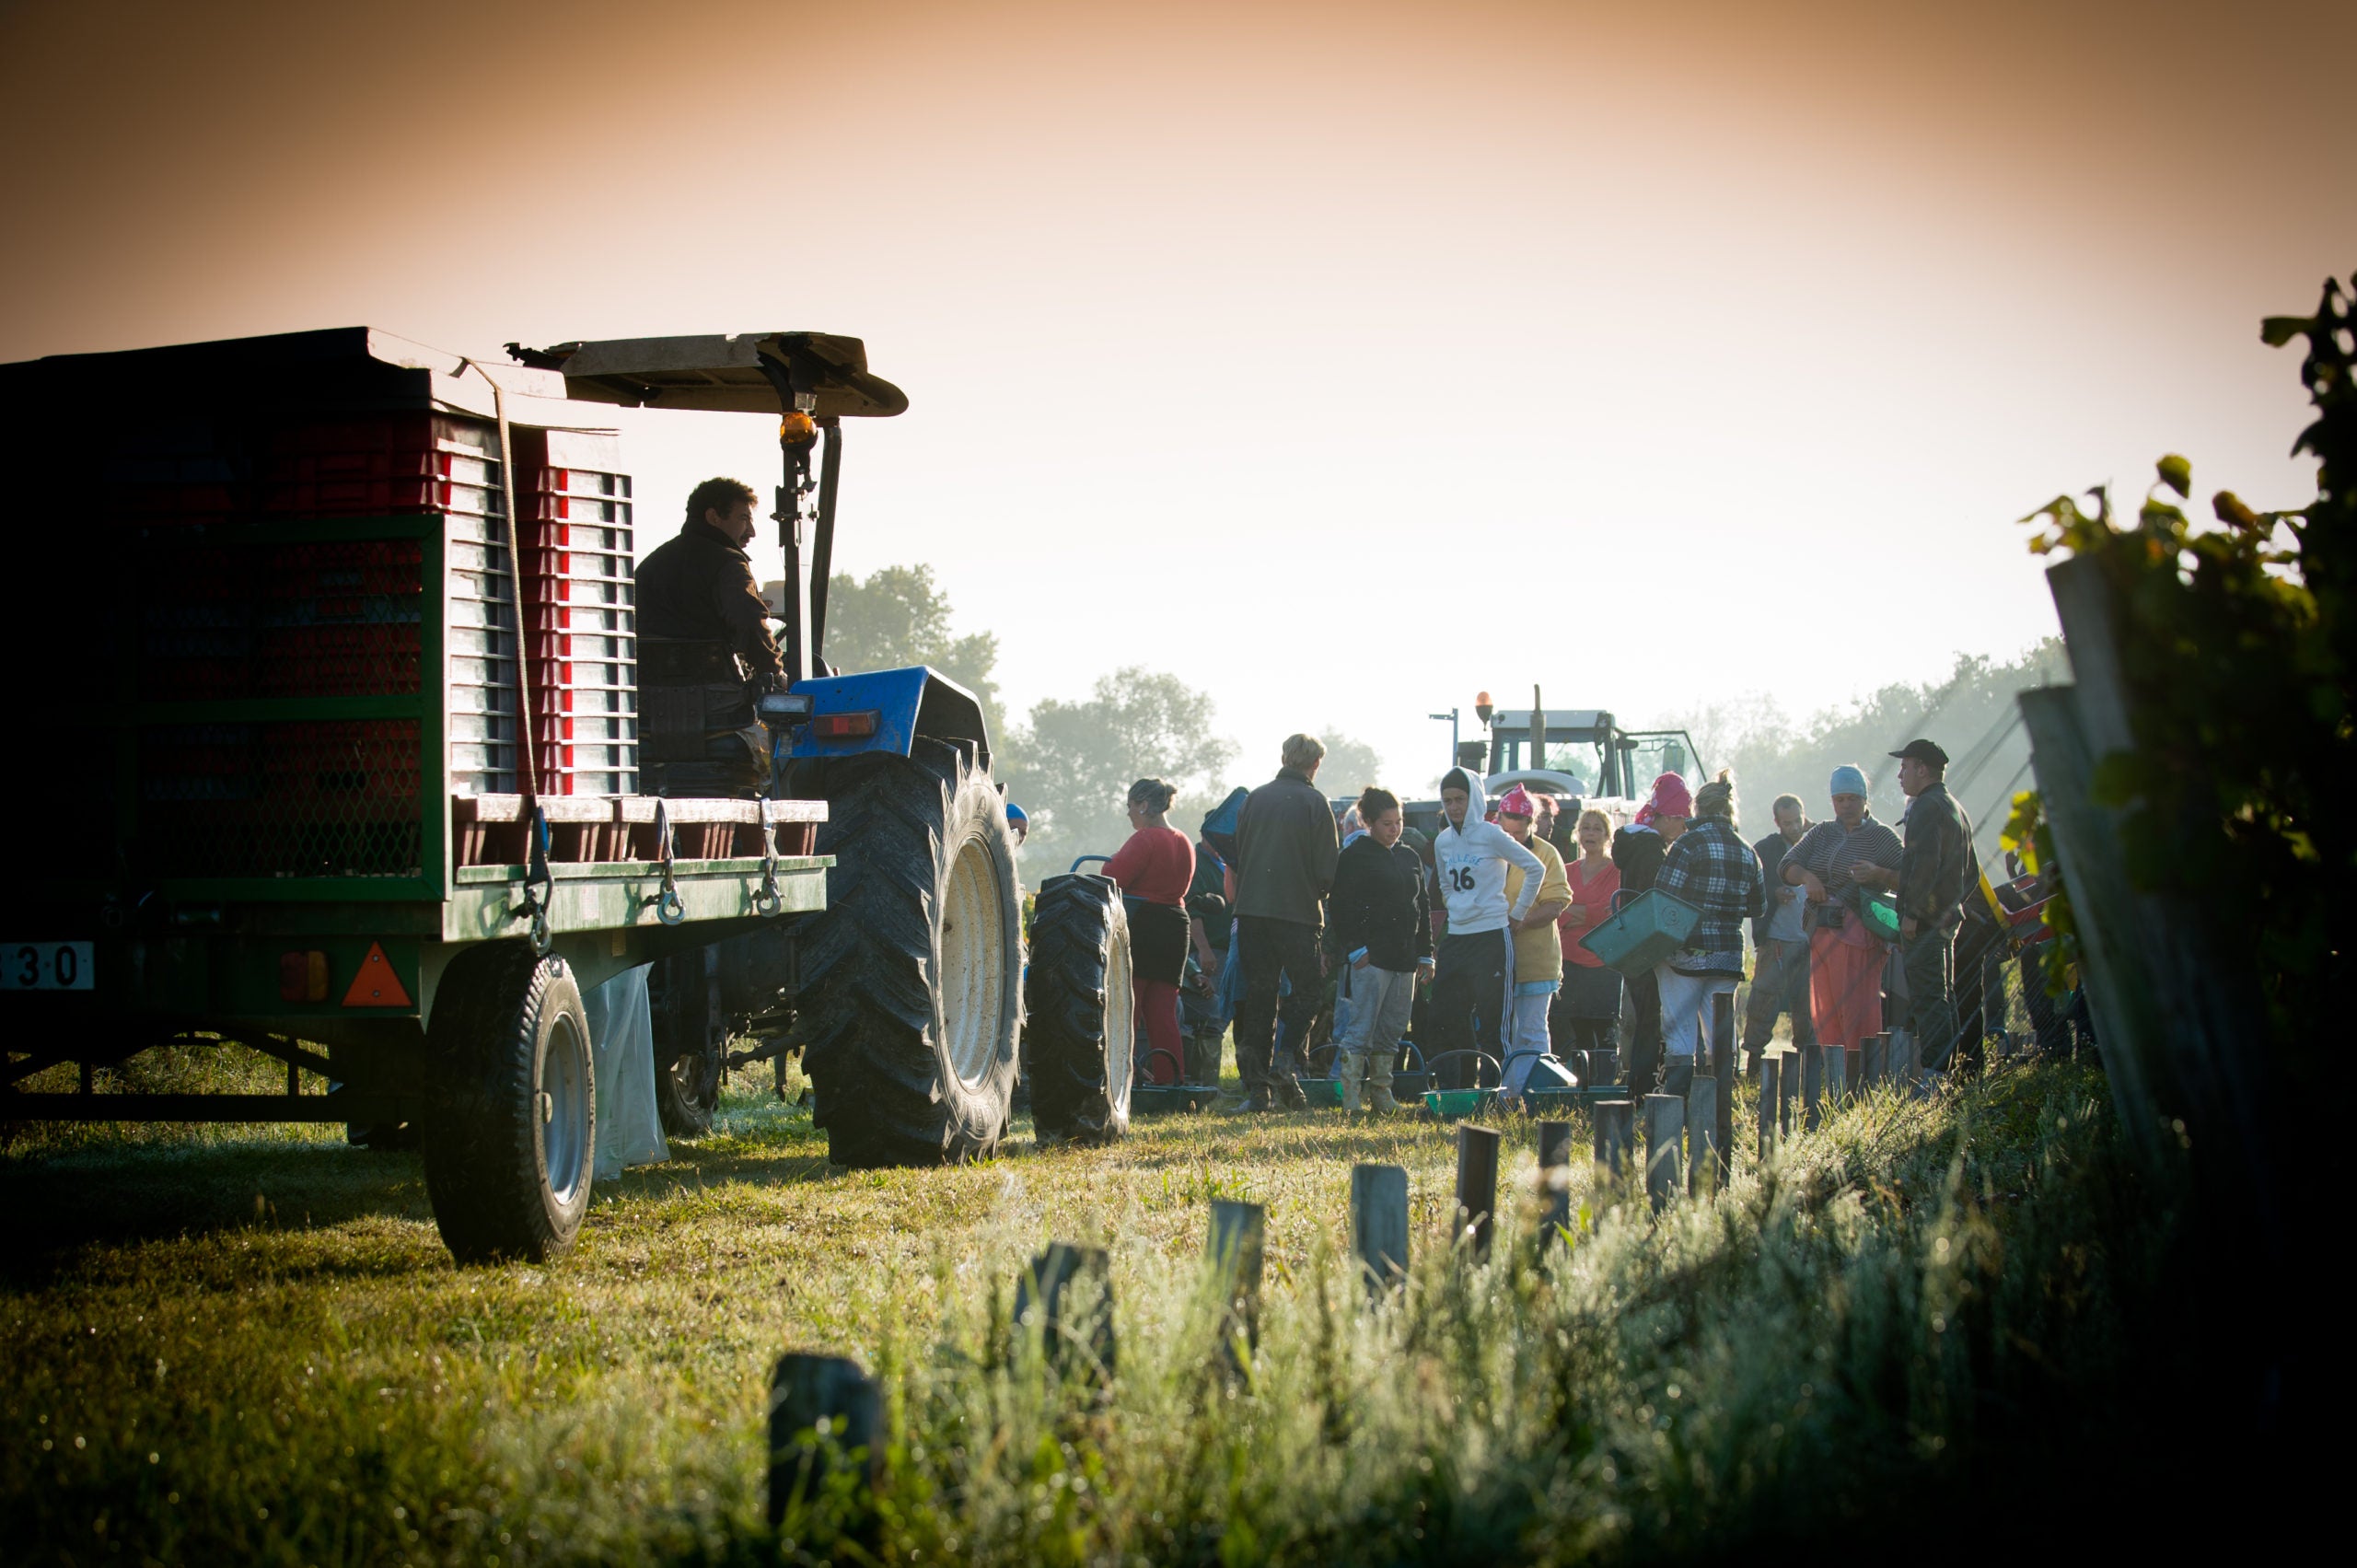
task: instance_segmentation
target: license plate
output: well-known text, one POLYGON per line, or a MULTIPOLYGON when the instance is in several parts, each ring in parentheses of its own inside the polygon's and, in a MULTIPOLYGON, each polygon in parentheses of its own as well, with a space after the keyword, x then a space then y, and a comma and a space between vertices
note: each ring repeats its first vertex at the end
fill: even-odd
POLYGON ((90 942, 0 942, 0 991, 85 991, 93 989, 94 944, 90 942))

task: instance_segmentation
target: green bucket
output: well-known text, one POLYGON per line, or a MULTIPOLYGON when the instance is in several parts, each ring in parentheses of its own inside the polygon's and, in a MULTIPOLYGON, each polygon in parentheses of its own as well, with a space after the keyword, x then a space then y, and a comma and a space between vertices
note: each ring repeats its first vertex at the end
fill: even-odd
POLYGON ((1492 1092, 1478 1088, 1451 1090, 1429 1090, 1424 1097, 1425 1107, 1434 1116, 1446 1119, 1460 1118, 1474 1115, 1480 1109, 1484 1097, 1492 1092))
POLYGON ((1864 889, 1852 888, 1852 904, 1865 923, 1870 933, 1886 942, 1897 943, 1900 938, 1900 921, 1895 894, 1867 894, 1864 889))
POLYGON ((1701 919, 1699 910, 1657 889, 1646 889, 1580 939, 1582 945, 1614 970, 1631 977, 1644 975, 1684 946, 1701 919))

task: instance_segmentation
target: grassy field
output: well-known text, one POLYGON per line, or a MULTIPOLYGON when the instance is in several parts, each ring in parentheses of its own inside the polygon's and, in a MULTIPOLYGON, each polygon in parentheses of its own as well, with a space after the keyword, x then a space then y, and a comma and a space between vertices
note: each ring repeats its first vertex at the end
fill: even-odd
MULTIPOLYGON (((553 1268, 454 1269, 433 1230, 416 1156, 353 1151, 321 1129, 21 1129, 0 1165, 10 1236, 0 1282, 0 1552, 14 1562, 354 1563, 772 1561, 1215 1562, 1634 1560, 1875 1531, 1905 1511, 2009 1475, 2112 1429, 2139 1340, 2121 1330, 2167 1225, 2116 1166, 2099 1074, 2067 1063, 2004 1070, 1933 1102, 1867 1101, 1796 1144, 1772 1172, 1744 1161, 1726 1193, 1655 1219, 1576 1163, 1574 1201, 1596 1224, 1541 1262, 1519 1202, 1487 1268, 1447 1254, 1452 1131, 1324 1114, 1149 1121, 1112 1150, 1034 1149, 962 1169, 835 1171, 806 1114, 740 1081, 712 1135, 598 1191, 578 1249, 553 1268), (828 1499, 772 1538, 763 1524, 765 1382, 780 1350, 847 1349, 882 1375, 893 1434, 880 1517, 853 1539, 828 1499), (1103 1401, 1004 1348, 1014 1275, 1051 1237, 1110 1247, 1120 1376, 1103 1401), (1268 1287, 1261 1346, 1248 1384, 1218 1376, 1202 1251, 1211 1197, 1269 1204, 1268 1287), (1418 1269, 1396 1305, 1367 1313, 1343 1257, 1350 1167, 1367 1159, 1409 1168, 1418 1269)), ((161 1084, 273 1070, 191 1047, 143 1070, 161 1084)), ((1535 1132, 1507 1120, 1507 1186, 1531 1188, 1535 1132)))

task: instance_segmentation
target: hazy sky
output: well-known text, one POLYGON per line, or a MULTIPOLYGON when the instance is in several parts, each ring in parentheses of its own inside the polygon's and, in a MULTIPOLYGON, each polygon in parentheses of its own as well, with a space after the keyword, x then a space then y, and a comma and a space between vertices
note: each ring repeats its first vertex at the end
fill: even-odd
MULTIPOLYGON (((2258 317, 2308 308, 2325 274, 2357 270, 2357 179, 2346 112, 2357 6, 2339 5, 129 5, 1 4, 0 359, 365 322, 464 354, 568 338, 808 327, 864 336, 875 368, 910 391, 910 412, 851 431, 838 564, 930 561, 969 628, 995 629, 1012 710, 1139 662, 1208 688, 1256 773, 1290 729, 1331 727, 1376 743, 1406 784, 1430 778, 1446 738, 1425 713, 1544 682, 1550 706, 1609 706, 1634 722, 1755 690, 1799 713, 2050 632, 2044 586, 2012 519, 2057 493, 2112 478, 2139 492, 2160 451, 2189 454, 2199 482, 2279 505, 2308 498, 2313 471, 2286 454, 2304 415, 2293 357, 2258 345, 2258 317)), ((684 486, 714 470, 774 483, 772 424, 755 416, 621 414, 650 534, 668 529, 684 486)))

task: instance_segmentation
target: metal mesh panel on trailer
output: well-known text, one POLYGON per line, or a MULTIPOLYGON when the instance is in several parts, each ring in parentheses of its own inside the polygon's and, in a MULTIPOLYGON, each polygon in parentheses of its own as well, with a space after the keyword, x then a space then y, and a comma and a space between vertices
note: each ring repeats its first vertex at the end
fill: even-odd
POLYGON ((417 877, 423 872, 423 761, 420 722, 412 718, 147 726, 139 732, 141 862, 153 875, 182 877, 417 877))

